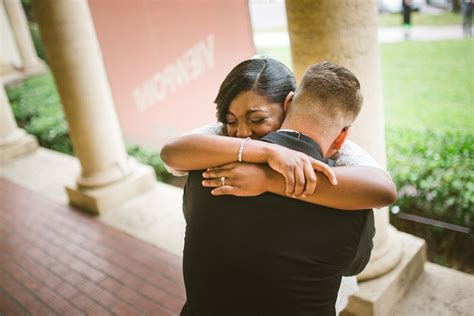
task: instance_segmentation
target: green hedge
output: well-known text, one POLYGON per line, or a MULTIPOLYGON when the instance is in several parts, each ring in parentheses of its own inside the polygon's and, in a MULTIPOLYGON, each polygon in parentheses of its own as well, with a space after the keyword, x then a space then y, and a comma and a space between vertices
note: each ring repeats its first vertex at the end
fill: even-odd
POLYGON ((28 22, 30 33, 32 37, 33 43, 38 56, 43 60, 47 62, 47 59, 43 44, 40 35, 38 24, 33 22, 28 22))
POLYGON ((73 150, 68 131, 68 126, 61 108, 60 101, 51 75, 47 74, 29 78, 20 85, 8 89, 7 93, 18 125, 29 133, 36 136, 41 146, 65 153, 73 155, 73 150))
MULTIPOLYGON (((7 92, 17 122, 20 127, 25 129, 28 133, 36 136, 41 146, 55 150, 67 154, 74 155, 72 144, 68 131, 68 125, 61 108, 61 104, 55 86, 52 76, 50 74, 46 74, 27 79, 19 85, 10 88, 7 92)), ((127 150, 130 155, 145 164, 151 165, 154 169, 158 180, 165 181, 171 179, 171 175, 167 173, 161 160, 157 150, 148 150, 132 145, 127 145, 127 150)))
POLYGON ((474 206, 474 135, 457 132, 449 132, 415 131, 395 129, 387 132, 388 146, 387 152, 390 172, 396 182, 399 192, 399 197, 397 204, 402 211, 417 212, 425 216, 434 217, 440 220, 467 227, 473 228, 474 206))
POLYGON ((161 160, 159 151, 155 150, 148 149, 142 148, 136 145, 127 145, 127 151, 129 155, 137 159, 141 163, 149 165, 153 167, 158 180, 164 182, 170 181, 174 177, 166 171, 163 161, 161 160))
POLYGON ((399 198, 395 205, 399 207, 401 213, 408 213, 465 227, 470 228, 469 234, 444 229, 439 227, 403 220, 392 214, 391 221, 398 228, 423 238, 428 241, 428 252, 430 260, 441 264, 450 266, 470 272, 474 272, 474 252, 472 248, 474 241, 474 176, 474 134, 459 132, 436 132, 425 130, 392 129, 387 131, 387 152, 390 172, 399 190, 399 198))

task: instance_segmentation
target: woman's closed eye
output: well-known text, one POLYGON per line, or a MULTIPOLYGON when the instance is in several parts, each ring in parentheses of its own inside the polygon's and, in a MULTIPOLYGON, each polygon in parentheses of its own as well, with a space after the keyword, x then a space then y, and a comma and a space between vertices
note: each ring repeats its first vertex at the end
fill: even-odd
POLYGON ((255 124, 259 124, 264 123, 267 119, 267 117, 262 117, 264 118, 252 118, 250 121, 255 124))
POLYGON ((237 123, 238 121, 236 117, 232 115, 228 115, 226 118, 226 124, 231 125, 233 125, 237 123))

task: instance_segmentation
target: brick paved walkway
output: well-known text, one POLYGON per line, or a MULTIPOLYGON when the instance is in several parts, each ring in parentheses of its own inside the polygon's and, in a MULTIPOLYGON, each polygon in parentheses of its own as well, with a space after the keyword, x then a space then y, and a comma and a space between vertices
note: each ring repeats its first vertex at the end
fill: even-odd
POLYGON ((28 190, 0 177, 0 315, 178 315, 185 298, 180 258, 100 223, 89 216, 65 206, 56 203, 35 192, 28 190))

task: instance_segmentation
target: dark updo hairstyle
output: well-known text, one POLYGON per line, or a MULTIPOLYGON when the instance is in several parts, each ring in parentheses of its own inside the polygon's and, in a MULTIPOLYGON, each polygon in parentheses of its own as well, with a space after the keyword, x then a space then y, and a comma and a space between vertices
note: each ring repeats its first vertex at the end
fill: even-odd
POLYGON ((226 115, 231 102, 242 92, 253 91, 259 95, 267 98, 269 102, 283 104, 285 99, 289 92, 296 90, 296 82, 293 73, 282 63, 274 59, 265 57, 250 59, 242 62, 232 69, 221 85, 217 96, 215 100, 217 112, 217 118, 219 122, 226 123, 226 115))

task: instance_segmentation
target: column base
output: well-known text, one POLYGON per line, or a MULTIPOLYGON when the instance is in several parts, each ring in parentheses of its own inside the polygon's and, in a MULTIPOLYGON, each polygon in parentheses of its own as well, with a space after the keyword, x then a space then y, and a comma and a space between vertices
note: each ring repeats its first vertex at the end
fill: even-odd
POLYGON ((371 279, 373 279, 385 274, 396 267, 402 258, 402 246, 400 241, 397 237, 397 230, 391 225, 387 225, 386 230, 386 236, 384 241, 380 246, 376 243, 371 255, 370 261, 366 267, 357 277, 357 281, 365 281, 371 279))
POLYGON ((33 136, 25 133, 21 138, 17 139, 13 142, 0 146, 0 163, 5 163, 15 158, 26 154, 32 152, 38 148, 38 144, 37 139, 33 136))
POLYGON ((44 62, 38 58, 38 60, 36 63, 23 67, 23 71, 25 75, 29 76, 41 74, 47 72, 48 68, 44 62))
POLYGON ((65 187, 69 198, 69 203, 73 206, 90 213, 95 214, 99 214, 118 206, 122 203, 140 194, 149 190, 154 187, 156 180, 154 170, 149 166, 139 164, 134 170, 134 171, 123 179, 100 188, 90 189, 82 189, 77 186, 71 187, 65 187))
POLYGON ((423 239, 401 232, 397 232, 393 237, 397 237, 402 249, 402 258, 398 265, 391 271, 377 278, 359 283, 360 290, 354 295, 350 297, 348 305, 341 315, 342 316, 358 315, 371 316, 387 315, 400 300, 416 280, 423 272, 426 259, 426 243, 423 239))

